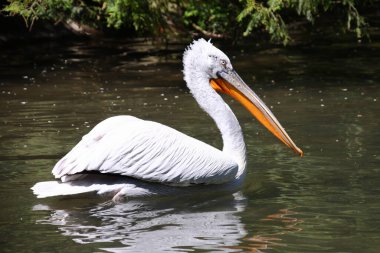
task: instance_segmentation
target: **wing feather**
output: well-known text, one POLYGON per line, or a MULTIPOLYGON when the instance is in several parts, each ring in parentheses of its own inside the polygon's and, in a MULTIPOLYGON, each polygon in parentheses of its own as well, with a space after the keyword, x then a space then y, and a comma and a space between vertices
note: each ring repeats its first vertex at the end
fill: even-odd
POLYGON ((82 139, 72 150, 57 163, 52 172, 55 176, 63 181, 71 175, 88 171, 97 171, 101 173, 107 173, 118 174, 144 180, 178 185, 220 183, 232 180, 237 173, 238 165, 231 157, 211 146, 177 131, 171 128, 155 122, 141 120, 130 116, 118 116, 107 119, 99 124, 86 135, 82 139))

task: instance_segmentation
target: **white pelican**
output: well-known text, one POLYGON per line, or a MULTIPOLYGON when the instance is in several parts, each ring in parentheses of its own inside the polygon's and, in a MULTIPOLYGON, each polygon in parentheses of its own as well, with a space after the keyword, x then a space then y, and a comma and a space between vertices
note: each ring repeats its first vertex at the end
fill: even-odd
POLYGON ((69 195, 90 192, 112 195, 115 201, 130 197, 145 196, 155 194, 161 194, 183 190, 190 191, 200 184, 215 184, 222 188, 239 185, 245 175, 246 161, 246 149, 241 128, 235 115, 217 92, 228 94, 237 100, 271 132, 286 145, 302 156, 303 152, 294 143, 269 109, 262 101, 244 82, 234 70, 228 57, 222 52, 204 39, 200 39, 193 42, 186 50, 183 57, 184 77, 188 87, 201 108, 212 117, 221 133, 223 141, 223 151, 219 150, 209 145, 166 126, 155 122, 142 120, 131 116, 119 116, 108 118, 97 125, 66 155, 56 164, 52 171, 57 181, 41 182, 31 188, 39 198, 61 195, 69 195))

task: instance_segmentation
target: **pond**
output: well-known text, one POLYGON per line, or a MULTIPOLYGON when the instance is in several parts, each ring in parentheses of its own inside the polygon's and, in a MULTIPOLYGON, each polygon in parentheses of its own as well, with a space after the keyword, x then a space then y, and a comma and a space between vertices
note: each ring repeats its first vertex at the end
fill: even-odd
POLYGON ((205 194, 201 196, 137 199, 114 205, 105 199, 77 197, 37 199, 29 189, 38 181, 52 180, 51 170, 55 163, 79 141, 81 137, 100 121, 114 115, 127 114, 163 123, 219 148, 222 146, 220 135, 212 120, 199 108, 187 89, 183 80, 181 59, 185 44, 157 45, 142 41, 100 41, 69 41, 41 43, 1 48, 0 60, 0 238, 1 252, 269 252, 380 252, 380 43, 354 44, 347 43, 279 48, 244 45, 237 47, 220 46, 230 57, 235 69, 272 110, 294 141, 306 153, 303 158, 296 156, 268 132, 244 109, 229 98, 225 98, 237 115, 244 132, 248 155, 247 177, 241 190, 232 194, 205 194))

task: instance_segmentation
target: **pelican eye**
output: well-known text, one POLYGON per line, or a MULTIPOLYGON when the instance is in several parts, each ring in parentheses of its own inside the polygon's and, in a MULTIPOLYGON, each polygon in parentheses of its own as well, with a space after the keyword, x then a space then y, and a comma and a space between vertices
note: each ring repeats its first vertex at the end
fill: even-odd
POLYGON ((220 62, 223 67, 226 68, 227 63, 226 60, 221 60, 221 62, 220 62))

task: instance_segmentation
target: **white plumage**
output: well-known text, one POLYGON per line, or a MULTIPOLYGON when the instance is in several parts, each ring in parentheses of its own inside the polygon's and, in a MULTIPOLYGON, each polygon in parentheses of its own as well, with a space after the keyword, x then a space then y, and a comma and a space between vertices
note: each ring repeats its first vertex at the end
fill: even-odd
MULTIPOLYGON (((240 126, 233 112, 216 91, 226 93, 237 99, 273 133, 287 145, 302 155, 302 151, 298 149, 270 111, 265 105, 241 79, 232 68, 230 61, 226 55, 207 41, 201 39, 193 42, 185 52, 183 61, 185 80, 191 92, 201 108, 213 118, 222 135, 224 147, 222 151, 202 142, 159 123, 143 120, 130 116, 119 116, 108 118, 97 125, 65 156, 54 167, 52 173, 60 181, 41 182, 32 187, 35 194, 39 197, 76 194, 88 192, 94 192, 111 195, 115 201, 128 197, 175 193, 184 190, 183 186, 206 184, 226 184, 215 188, 221 189, 238 184, 244 176, 246 163, 244 139, 240 126), (110 176, 105 174, 119 175, 119 177, 110 176)), ((192 186, 184 189, 191 191, 197 187, 192 186)))
POLYGON ((92 171, 127 176, 142 180, 182 186, 186 186, 190 184, 220 183, 232 180, 237 172, 238 166, 232 158, 213 147, 164 125, 150 121, 146 121, 130 116, 115 116, 100 123, 90 132, 64 157, 57 163, 53 170, 54 177, 70 182, 70 175, 92 171))

